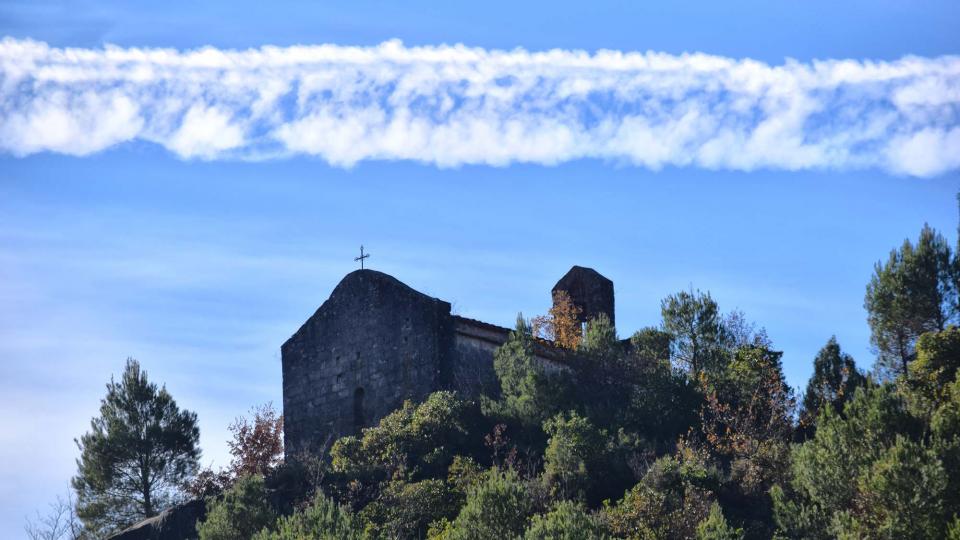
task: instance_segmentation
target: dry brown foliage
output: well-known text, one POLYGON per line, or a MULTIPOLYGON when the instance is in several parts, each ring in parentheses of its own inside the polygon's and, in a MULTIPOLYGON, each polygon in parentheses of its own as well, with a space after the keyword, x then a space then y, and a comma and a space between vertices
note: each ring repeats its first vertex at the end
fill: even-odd
POLYGON ((581 309, 575 305, 566 291, 559 291, 555 294, 553 307, 549 310, 547 315, 536 316, 531 321, 533 335, 542 339, 551 341, 557 346, 568 349, 576 349, 582 338, 582 326, 579 320, 581 309))
POLYGON ((283 417, 269 404, 251 409, 253 416, 252 421, 242 416, 229 426, 234 438, 228 442, 230 452, 233 457, 231 464, 231 472, 237 477, 247 474, 258 474, 267 475, 283 461, 283 417))

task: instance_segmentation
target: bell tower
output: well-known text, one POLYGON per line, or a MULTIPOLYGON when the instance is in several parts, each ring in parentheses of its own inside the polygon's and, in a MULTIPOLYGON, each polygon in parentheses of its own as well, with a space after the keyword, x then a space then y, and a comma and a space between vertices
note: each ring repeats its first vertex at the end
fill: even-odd
POLYGON ((614 291, 613 282, 593 269, 574 265, 556 284, 552 289, 552 296, 555 305, 561 291, 566 292, 573 303, 580 311, 580 322, 585 323, 603 313, 609 317, 611 324, 615 324, 614 311, 614 291))

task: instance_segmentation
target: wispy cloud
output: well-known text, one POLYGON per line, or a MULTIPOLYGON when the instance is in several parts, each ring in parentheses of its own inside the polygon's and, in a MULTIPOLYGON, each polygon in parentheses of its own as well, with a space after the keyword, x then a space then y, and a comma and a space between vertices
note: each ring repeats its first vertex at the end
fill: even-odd
POLYGON ((444 167, 471 164, 505 165, 516 162, 551 164, 582 158, 596 158, 656 169, 668 165, 740 170, 875 168, 898 174, 930 176, 960 168, 960 56, 910 57, 888 62, 833 60, 778 65, 700 54, 675 55, 611 51, 502 51, 456 46, 406 47, 395 40, 372 47, 319 46, 271 47, 238 51, 209 48, 187 51, 130 48, 58 49, 40 42, 7 38, 0 42, 0 150, 20 156, 47 151, 84 156, 127 141, 152 141, 185 159, 265 159, 305 153, 346 168, 364 159, 413 160, 444 167))

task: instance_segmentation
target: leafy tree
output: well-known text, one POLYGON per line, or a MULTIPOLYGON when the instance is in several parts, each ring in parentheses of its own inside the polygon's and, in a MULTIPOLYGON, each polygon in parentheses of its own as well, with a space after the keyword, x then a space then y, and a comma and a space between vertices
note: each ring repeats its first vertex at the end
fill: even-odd
POLYGON ((262 475, 250 475, 239 478, 219 499, 213 499, 208 505, 206 519, 197 525, 200 540, 233 540, 250 538, 261 530, 273 528, 278 516, 268 497, 264 479, 262 475))
POLYGON ((697 540, 742 540, 744 536, 742 529, 737 529, 730 526, 727 522, 723 514, 719 504, 715 503, 711 506, 709 516, 699 524, 696 530, 697 540))
POLYGON ((782 353, 765 348, 752 346, 738 349, 733 359, 720 374, 712 377, 704 375, 701 380, 706 401, 702 411, 702 428, 709 444, 720 455, 733 458, 752 455, 764 441, 787 441, 792 433, 792 420, 795 403, 791 389, 786 383, 782 370, 781 359, 782 353))
POLYGON ((899 249, 894 249, 885 263, 878 262, 866 291, 864 305, 868 312, 868 322, 872 331, 871 339, 879 354, 877 364, 879 371, 893 375, 906 374, 908 365, 915 355, 914 347, 917 339, 925 332, 944 330, 948 322, 954 320, 957 300, 956 275, 950 247, 942 236, 926 224, 916 245, 906 239, 899 249))
POLYGON ((241 476, 250 474, 271 475, 283 462, 283 419, 273 408, 271 404, 251 408, 252 420, 242 417, 235 420, 229 427, 233 437, 226 442, 232 457, 229 468, 216 470, 209 467, 201 469, 195 477, 187 484, 186 490, 195 498, 205 498, 218 495, 230 487, 235 480, 241 476))
POLYGON ((748 320, 744 312, 740 310, 735 310, 722 317, 722 324, 724 331, 724 342, 727 349, 734 350, 743 347, 761 347, 770 348, 772 344, 764 328, 757 329, 756 325, 748 320))
POLYGON ((560 347, 573 350, 578 347, 582 338, 582 327, 580 323, 581 309, 575 305, 566 291, 557 291, 554 295, 554 303, 547 315, 534 317, 531 322, 533 335, 551 341, 556 345, 560 347))
POLYGON ((511 470, 502 471, 494 468, 487 472, 483 481, 470 490, 465 504, 454 521, 442 523, 440 530, 433 529, 430 537, 450 540, 485 540, 499 538, 515 538, 523 533, 533 512, 533 505, 527 489, 516 473, 511 470))
POLYGON ((182 497, 181 487, 195 473, 199 456, 197 419, 194 413, 180 409, 165 388, 150 382, 136 360, 128 358, 121 380, 108 383, 106 397, 101 401, 100 416, 91 420, 91 430, 76 442, 82 454, 77 461, 78 472, 72 481, 77 497, 77 513, 88 533, 96 537, 102 537, 156 514, 182 497))
POLYGON ((275 531, 264 529, 253 536, 253 540, 302 540, 306 539, 325 540, 362 540, 366 537, 363 532, 359 519, 345 508, 318 492, 309 506, 290 515, 279 518, 276 523, 275 531))
POLYGON ((238 418, 229 428, 233 436, 227 443, 232 456, 231 471, 235 477, 251 474, 269 475, 283 460, 283 417, 269 404, 251 409, 252 420, 242 417, 238 418))
POLYGON ((722 317, 719 313, 717 304, 708 293, 681 291, 664 299, 661 304, 661 308, 664 330, 673 336, 672 345, 674 359, 690 373, 691 377, 695 379, 700 372, 713 370, 721 363, 725 334, 722 317))
POLYGON ((544 430, 550 438, 545 453, 545 464, 544 479, 557 497, 564 499, 575 497, 584 498, 591 487, 591 480, 595 480, 605 448, 605 434, 594 427, 588 419, 572 412, 567 415, 560 414, 544 422, 544 430))
POLYGON ((471 458, 462 456, 456 456, 448 469, 447 482, 458 498, 465 500, 466 496, 470 489, 474 487, 484 480, 484 470, 478 463, 471 458))
POLYGON ((832 407, 834 411, 840 412, 844 403, 853 396, 855 389, 865 384, 866 380, 856 367, 853 358, 842 351, 834 335, 818 353, 814 361, 814 372, 809 381, 804 395, 800 417, 800 426, 807 436, 811 434, 819 411, 826 406, 832 407))
POLYGON ((561 501, 547 514, 534 516, 529 527, 523 535, 523 540, 605 540, 611 538, 602 521, 590 514, 582 505, 569 501, 561 501))
POLYGON ((726 505, 736 524, 744 526, 747 537, 769 537, 772 531, 774 509, 768 493, 773 486, 784 481, 787 476, 790 452, 788 444, 792 436, 794 401, 792 391, 786 383, 781 364, 781 353, 761 346, 746 346, 737 350, 731 362, 717 375, 702 374, 701 380, 706 399, 702 411, 702 430, 708 447, 726 468, 728 472, 721 501, 726 505))

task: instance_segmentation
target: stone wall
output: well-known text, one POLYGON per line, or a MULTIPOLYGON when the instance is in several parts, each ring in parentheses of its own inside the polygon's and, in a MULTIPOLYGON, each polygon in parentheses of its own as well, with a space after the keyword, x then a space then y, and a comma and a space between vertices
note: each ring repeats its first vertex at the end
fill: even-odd
POLYGON ((445 358, 452 347, 452 323, 449 304, 416 291, 388 275, 370 270, 360 270, 348 274, 336 287, 330 297, 282 347, 285 445, 288 458, 303 452, 316 451, 328 441, 342 435, 358 432, 360 428, 373 424, 400 406, 405 399, 421 400, 432 391, 448 385, 452 375, 445 358))
MULTIPOLYGON (((511 330, 481 321, 455 316, 454 323, 453 388, 468 398, 476 398, 480 395, 497 396, 500 391, 494 368, 494 353, 507 339, 511 330)), ((544 343, 537 343, 534 347, 534 355, 546 372, 554 372, 565 368, 563 361, 563 352, 544 343)))

